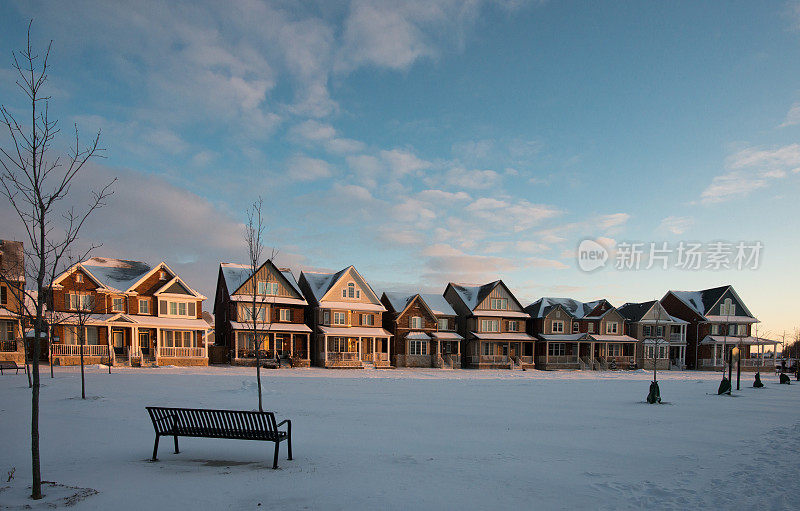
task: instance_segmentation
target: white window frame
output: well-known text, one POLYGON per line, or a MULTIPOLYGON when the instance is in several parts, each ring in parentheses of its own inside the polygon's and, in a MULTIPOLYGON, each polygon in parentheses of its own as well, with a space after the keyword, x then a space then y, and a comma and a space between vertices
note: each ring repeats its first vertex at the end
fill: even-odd
POLYGON ((444 331, 449 330, 449 320, 446 318, 438 318, 437 321, 437 326, 439 330, 444 331))
POLYGON ((576 321, 572 323, 572 332, 575 333, 579 333, 579 323, 576 321))
POLYGON ((79 273, 76 273, 75 276, 75 282, 78 283, 83 283, 84 281, 83 274, 79 273))
POLYGON ((566 343, 548 343, 548 356, 566 356, 566 343))
POLYGON ((594 333, 594 328, 595 324, 592 322, 588 322, 587 325, 587 332, 590 333, 594 333))
POLYGON ((125 306, 125 297, 113 296, 112 299, 112 312, 124 312, 125 306), (117 307, 117 303, 119 301, 120 305, 121 306, 117 307))
POLYGON ((139 299, 138 302, 138 313, 141 314, 150 314, 149 303, 150 305, 150 300, 148 299, 139 299))
POLYGON ((490 308, 493 310, 508 310, 508 298, 490 298, 490 308))
POLYGON ((286 308, 282 308, 280 309, 279 310, 279 321, 284 322, 291 322, 291 309, 286 308))
POLYGON ((499 332, 499 320, 495 319, 480 319, 480 331, 490 333, 495 332, 499 332))
POLYGON ((551 327, 552 333, 564 333, 564 321, 559 320, 555 320, 551 322, 551 327))
POLYGON ((618 323, 616 322, 607 322, 606 325, 606 334, 617 334, 619 333, 618 328, 618 323))
POLYGON ((411 339, 408 344, 409 355, 427 355, 427 348, 428 342, 423 340, 411 339))
POLYGON ((515 320, 509 320, 508 323, 508 331, 511 332, 519 332, 519 321, 515 320))
POLYGON ((367 326, 374 326, 374 315, 372 314, 362 314, 361 317, 361 321, 362 325, 367 326))
POLYGON ((423 321, 422 317, 418 316, 411 316, 409 319, 409 327, 412 329, 422 329, 423 327, 423 321))
POLYGON ((345 312, 333 312, 333 318, 332 316, 333 323, 331 324, 336 325, 347 325, 347 313, 345 312))

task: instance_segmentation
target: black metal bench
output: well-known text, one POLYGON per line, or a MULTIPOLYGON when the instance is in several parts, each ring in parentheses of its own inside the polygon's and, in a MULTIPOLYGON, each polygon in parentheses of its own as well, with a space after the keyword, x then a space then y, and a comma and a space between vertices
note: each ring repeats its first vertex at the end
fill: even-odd
POLYGON ((9 370, 13 369, 17 372, 14 374, 18 374, 20 370, 24 370, 26 368, 23 366, 18 366, 15 361, 0 361, 0 375, 2 375, 4 370, 9 370))
POLYGON ((280 441, 286 440, 288 444, 288 460, 292 460, 291 421, 287 419, 277 424, 274 413, 270 412, 154 407, 146 407, 152 421, 156 435, 152 460, 157 462, 157 454, 160 436, 174 436, 175 453, 179 453, 178 436, 268 441, 275 442, 273 469, 277 468, 280 441), (285 424, 287 425, 286 431, 281 431, 277 428, 285 424))

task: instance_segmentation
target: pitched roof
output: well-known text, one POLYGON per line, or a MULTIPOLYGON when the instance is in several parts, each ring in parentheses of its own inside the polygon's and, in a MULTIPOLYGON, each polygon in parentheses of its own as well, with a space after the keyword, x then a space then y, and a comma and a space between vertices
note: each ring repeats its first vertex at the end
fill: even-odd
POLYGON ((451 282, 449 285, 453 288, 464 303, 470 310, 474 310, 492 291, 501 281, 497 280, 487 284, 480 285, 460 284, 451 282))
MULTIPOLYGON (((220 263, 220 267, 229 293, 233 293, 241 287, 252 275, 251 266, 237 263, 220 263)), ((302 297, 303 295, 295 278, 290 269, 284 268, 277 268, 271 260, 267 260, 264 264, 269 263, 287 280, 289 284, 298 295, 302 297)))
POLYGON ((305 271, 301 274, 301 278, 305 278, 314 297, 317 302, 320 302, 322 298, 333 286, 347 269, 346 268, 336 273, 306 272, 305 271))
POLYGON ((703 317, 711 308, 723 295, 731 286, 727 285, 714 288, 696 291, 678 291, 670 290, 670 292, 703 317))
POLYGON ((152 270, 152 267, 146 263, 139 261, 126 260, 111 258, 93 257, 79 264, 103 285, 107 288, 122 292, 128 291, 135 284, 146 274, 152 270))
POLYGON ((0 271, 6 279, 15 281, 24 280, 24 251, 22 242, 4 240, 0 240, 0 271))
POLYGON ((618 312, 626 319, 633 322, 637 322, 652 308, 656 301, 652 299, 652 301, 636 303, 627 303, 618 308, 618 312))
POLYGON ((589 302, 582 302, 569 298, 565 298, 544 297, 524 308, 533 318, 543 318, 556 307, 561 306, 568 314, 577 319, 585 318, 590 313, 602 302, 607 300, 602 299, 589 302))
MULTIPOLYGON (((456 316, 456 313, 442 295, 432 294, 424 294, 420 293, 419 296, 433 313, 438 316, 456 316)), ((383 292, 395 312, 402 312, 418 294, 412 294, 393 292, 383 292)))

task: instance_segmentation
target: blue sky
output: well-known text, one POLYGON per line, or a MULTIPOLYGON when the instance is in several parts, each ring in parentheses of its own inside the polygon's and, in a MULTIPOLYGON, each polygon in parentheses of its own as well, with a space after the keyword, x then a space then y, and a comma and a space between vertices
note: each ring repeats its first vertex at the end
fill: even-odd
POLYGON ((796 266, 800 143, 800 4, 781 2, 491 2, 365 1, 345 2, 157 2, 6 2, 0 5, 0 100, 12 109, 24 107, 13 87, 10 52, 23 44, 27 18, 34 18, 34 42, 54 41, 50 87, 53 109, 68 127, 74 120, 85 132, 102 128, 106 157, 86 172, 87 187, 116 176, 120 178, 114 202, 88 225, 84 238, 105 243, 97 254, 169 262, 212 297, 218 262, 244 260, 241 227, 247 205, 260 195, 266 200, 270 244, 278 247, 280 261, 295 268, 337 269, 353 263, 378 289, 441 291, 449 280, 480 282, 502 277, 526 304, 542 296, 607 297, 615 304, 661 297, 669 289, 694 289, 732 283, 774 337, 797 326, 792 292, 799 282, 796 266), (585 238, 614 242, 761 241, 765 247, 758 270, 726 271, 646 270, 581 272, 575 262, 575 247, 585 238))

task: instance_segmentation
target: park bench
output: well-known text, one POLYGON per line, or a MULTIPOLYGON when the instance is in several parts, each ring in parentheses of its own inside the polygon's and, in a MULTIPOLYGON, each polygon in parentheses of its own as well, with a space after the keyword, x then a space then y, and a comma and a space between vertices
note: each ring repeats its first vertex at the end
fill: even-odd
POLYGON ((18 374, 20 370, 24 370, 26 368, 23 366, 18 366, 15 361, 0 361, 0 375, 2 375, 4 370, 9 370, 13 369, 17 372, 14 374, 18 374))
POLYGON ((193 437, 268 441, 275 443, 273 465, 273 469, 277 468, 280 441, 288 440, 288 460, 292 460, 291 421, 287 419, 277 424, 274 413, 268 412, 155 407, 146 407, 152 421, 156 435, 152 460, 156 462, 160 436, 174 436, 175 453, 179 453, 178 436, 193 437), (281 431, 277 428, 287 424, 286 431, 281 431))

